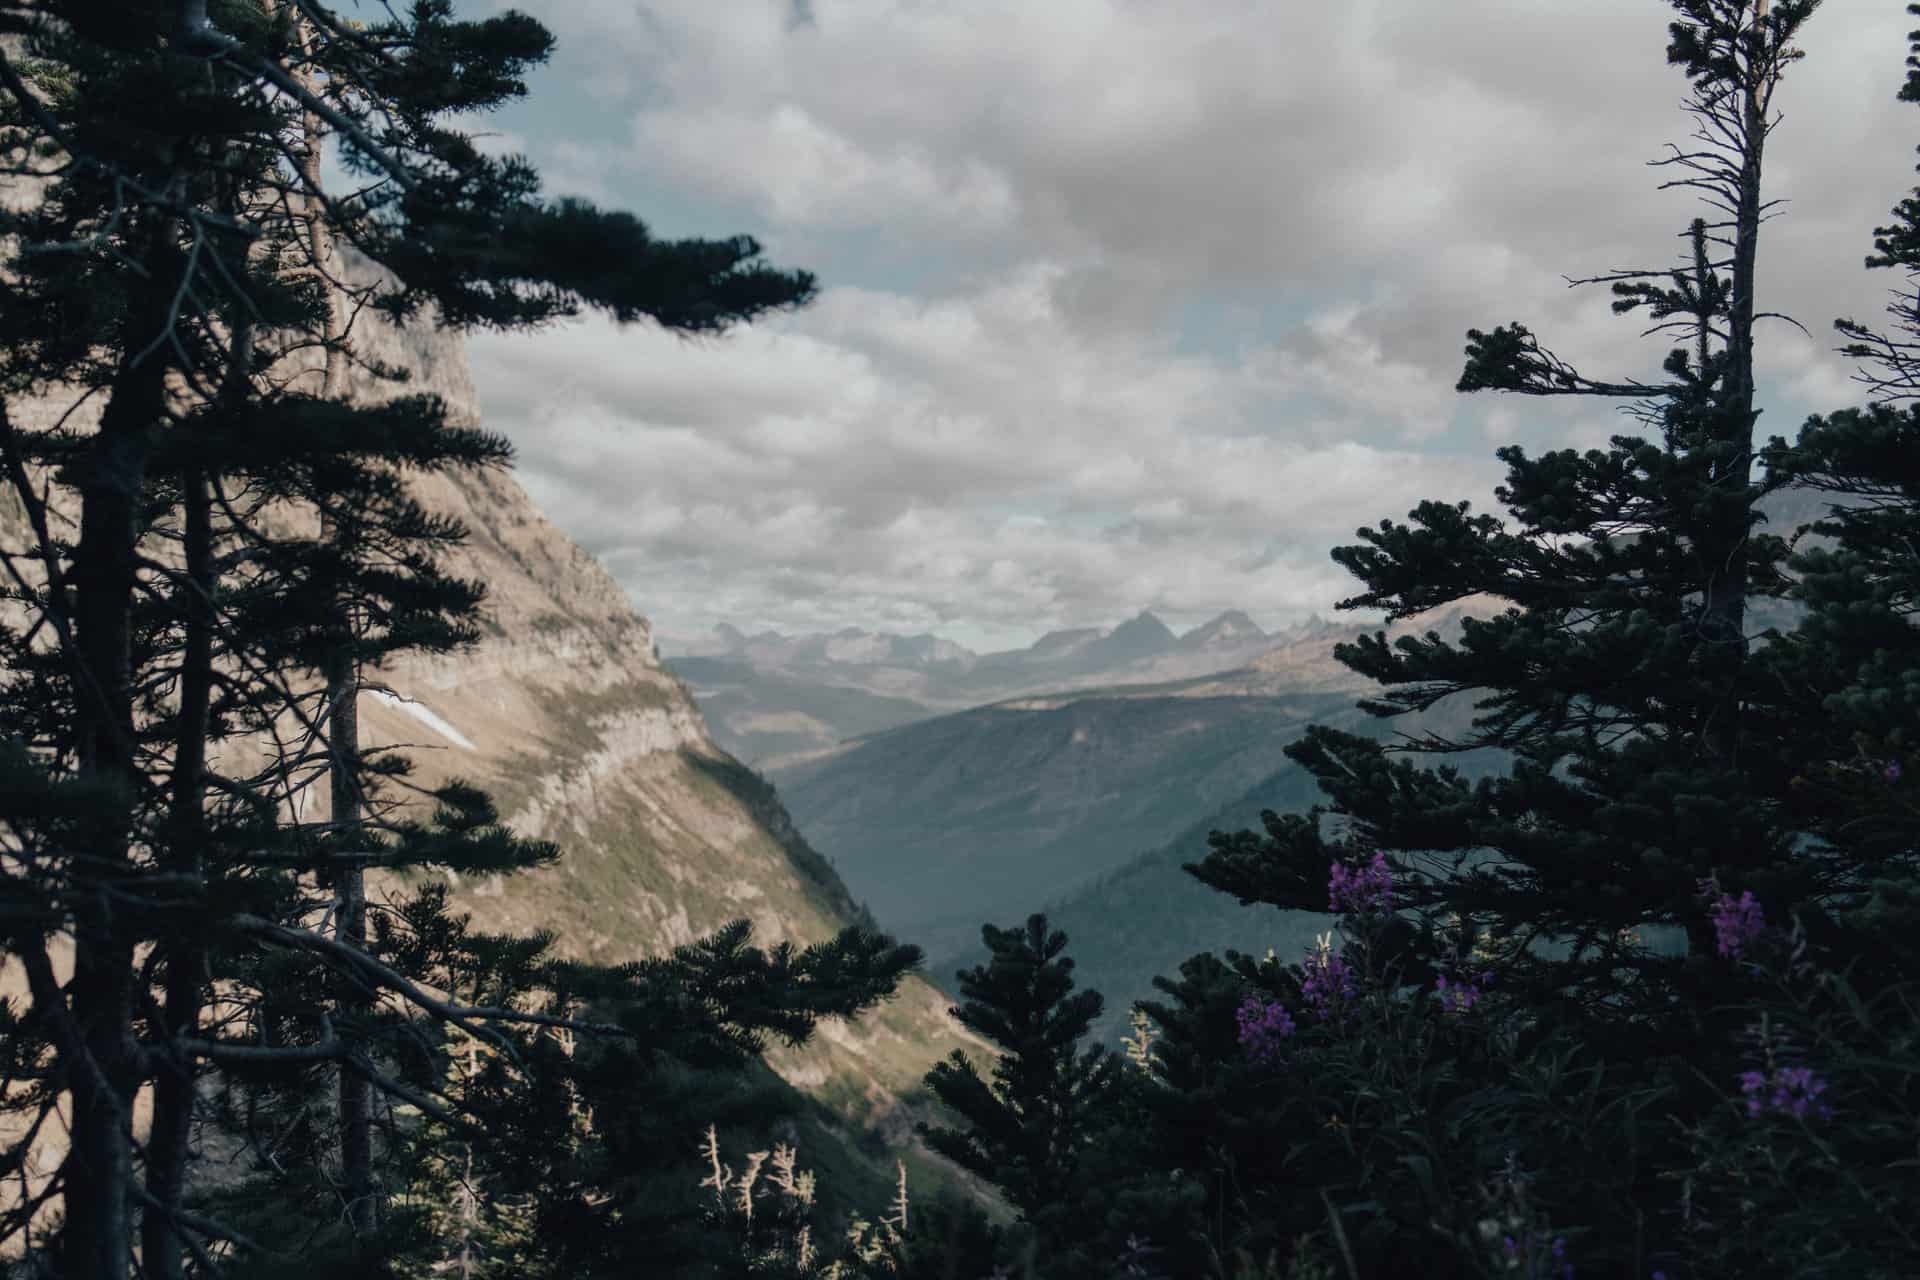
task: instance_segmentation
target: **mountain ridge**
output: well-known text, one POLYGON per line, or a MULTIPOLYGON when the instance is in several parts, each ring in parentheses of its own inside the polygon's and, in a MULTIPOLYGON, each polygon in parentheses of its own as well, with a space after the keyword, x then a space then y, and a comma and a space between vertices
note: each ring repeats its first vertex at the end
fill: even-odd
MULTIPOLYGON (((469 654, 398 661, 380 677, 401 703, 362 697, 361 721, 368 746, 421 741, 422 710, 460 735, 417 753, 417 781, 432 784, 460 773, 490 789, 507 826, 561 843, 563 857, 552 867, 453 885, 452 903, 486 929, 555 931, 559 952, 597 961, 625 961, 695 940, 732 918, 748 917, 761 944, 821 942, 863 915, 829 860, 801 835, 774 789, 716 744, 687 688, 659 659, 650 625, 603 567, 549 521, 508 472, 416 478, 416 492, 429 510, 458 517, 470 528, 469 542, 447 557, 450 571, 489 583, 487 634, 469 654)), ((946 998, 918 977, 910 977, 895 998, 847 1026, 832 1024, 803 1049, 770 1049, 768 1061, 790 1084, 828 1099, 846 1124, 904 1138, 916 1116, 906 1102, 933 1061, 974 1040, 948 1015, 946 998)), ((358 381, 351 391, 368 400, 423 388, 443 395, 451 422, 474 425, 484 420, 459 336, 417 324, 398 329, 375 316, 365 338, 376 356, 416 372, 407 386, 358 381)))
MULTIPOLYGON (((469 537, 443 557, 447 572, 488 585, 478 644, 453 656, 405 654, 366 674, 358 709, 362 750, 402 747, 415 763, 408 785, 424 791, 459 778, 490 793, 505 825, 524 835, 555 840, 563 849, 558 863, 506 876, 447 876, 451 906, 488 932, 552 931, 559 956, 614 964, 656 955, 744 916, 760 946, 821 942, 866 918, 831 863, 800 834, 773 788, 716 744, 686 686, 659 659, 651 626, 601 565, 551 523, 507 470, 408 475, 409 492, 433 515, 460 520, 469 537)), ((951 1017, 946 996, 915 974, 887 1001, 847 1024, 828 1020, 804 1047, 771 1046, 765 1057, 774 1073, 833 1120, 849 1153, 870 1135, 910 1147, 914 1122, 926 1118, 922 1078, 931 1065, 956 1048, 987 1049, 951 1017)), ((411 372, 407 382, 376 381, 354 366, 344 390, 365 404, 426 391, 442 397, 450 424, 475 427, 484 421, 461 339, 423 316, 398 327, 371 311, 357 321, 361 356, 411 372)), ((10 400, 9 411, 22 429, 40 429, 62 417, 76 394, 57 387, 43 396, 10 400)), ((923 1188, 968 1180, 921 1150, 908 1155, 923 1188)), ((375 870, 367 879, 375 903, 416 882, 375 870)), ((21 543, 19 503, 0 503, 0 540, 21 543)), ((378 269, 342 245, 343 276, 364 282, 378 269)), ((324 821, 324 795, 293 805, 290 820, 324 821)), ((71 430, 96 429, 97 397, 71 416, 71 430)), ((141 1094, 135 1126, 147 1124, 151 1103, 141 1094)), ((13 989, 18 974, 0 971, 0 988, 13 989)))
POLYGON ((1081 627, 1047 632, 1025 648, 979 654, 929 633, 906 636, 854 628, 788 637, 769 630, 752 636, 730 623, 716 624, 710 643, 668 648, 665 665, 688 680, 718 742, 735 755, 771 771, 837 752, 852 739, 908 723, 1037 692, 1183 679, 1237 667, 1294 629, 1268 635, 1241 610, 1229 610, 1178 636, 1149 609, 1110 627, 1081 627))

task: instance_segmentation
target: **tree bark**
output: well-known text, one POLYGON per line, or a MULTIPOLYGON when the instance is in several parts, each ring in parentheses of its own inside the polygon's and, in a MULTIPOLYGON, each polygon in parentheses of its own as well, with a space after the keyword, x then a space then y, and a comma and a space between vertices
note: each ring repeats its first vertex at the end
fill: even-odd
MULTIPOLYGON (((1714 471, 1715 513, 1711 534, 1699 549, 1706 577, 1700 633, 1708 652, 1708 668, 1726 672, 1724 691, 1708 709, 1701 732, 1701 745, 1712 764, 1729 771, 1737 767, 1742 714, 1738 696, 1750 648, 1743 629, 1749 578, 1746 556, 1750 532, 1752 440, 1755 421, 1754 340, 1757 243, 1761 218, 1761 177, 1766 130, 1765 113, 1775 59, 1765 27, 1766 0, 1757 0, 1753 19, 1755 35, 1747 47, 1747 82, 1741 106, 1742 142, 1728 321, 1727 368, 1716 395, 1712 427, 1713 443, 1726 446, 1727 457, 1714 471)), ((1716 941, 1711 923, 1695 911, 1686 924, 1691 954, 1711 954, 1716 941)))
MULTIPOLYGON (((358 749, 357 712, 358 678, 350 651, 343 648, 329 674, 327 690, 329 713, 328 728, 331 759, 330 820, 342 840, 360 822, 361 809, 357 775, 358 749)), ((379 1218, 372 1173, 371 1090, 363 1076, 343 1068, 337 1078, 343 1189, 349 1224, 363 1237, 377 1228, 379 1218)), ((337 939, 361 951, 366 946, 366 905, 364 872, 358 865, 346 864, 335 870, 337 939)), ((371 1012, 356 983, 342 981, 340 1003, 350 1018, 371 1012)))
POLYGON ((76 833, 85 868, 75 888, 74 971, 66 996, 82 1045, 81 1060, 65 1064, 72 1105, 71 1144, 64 1166, 65 1221, 60 1244, 60 1274, 68 1280, 124 1280, 130 1266, 132 1238, 128 1198, 133 1178, 132 1104, 145 1066, 134 1036, 136 926, 118 897, 138 874, 131 857, 132 805, 141 785, 134 754, 130 645, 137 544, 152 440, 164 413, 167 361, 152 339, 172 321, 168 288, 184 268, 161 228, 148 235, 149 283, 137 297, 126 331, 127 360, 119 370, 79 481, 82 500, 81 535, 73 566, 79 775, 105 792, 94 815, 76 833))
MULTIPOLYGON (((1749 79, 1743 105, 1743 142, 1728 323, 1727 369, 1716 404, 1715 443, 1727 445, 1731 456, 1716 469, 1715 489, 1728 500, 1716 504, 1718 514, 1713 545, 1703 548, 1709 574, 1705 592, 1702 633, 1721 663, 1738 672, 1749 652, 1743 626, 1748 579, 1745 553, 1750 531, 1748 522, 1754 412, 1754 363, 1755 281, 1761 198, 1761 174, 1765 135, 1763 75, 1767 58, 1749 65, 1749 79)), ((1739 709, 1724 702, 1713 709, 1703 731, 1708 752, 1715 761, 1730 769, 1736 763, 1739 738, 1739 709)), ((1737 677, 1727 683, 1730 693, 1738 687, 1737 677)))
MULTIPOLYGON (((346 640, 326 675, 330 761, 330 820, 342 840, 363 818, 358 779, 358 673, 351 652, 352 606, 342 601, 339 626, 346 640)), ((343 1187, 349 1224, 363 1236, 377 1229, 379 1217, 372 1172, 372 1103, 370 1086, 362 1076, 342 1068, 338 1077, 338 1110, 343 1187)), ((327 301, 322 333, 324 358, 319 393, 324 399, 340 394, 345 369, 338 296, 326 274, 334 258, 334 243, 321 201, 309 194, 303 202, 310 267, 320 279, 327 301)), ((336 938, 364 951, 366 934, 364 870, 357 864, 345 863, 333 872, 336 894, 335 906, 336 938)), ((324 121, 312 110, 303 112, 300 160, 301 179, 310 193, 320 191, 324 121)), ((342 1004, 351 1012, 367 1011, 359 990, 348 984, 342 986, 342 1004)), ((315 35, 304 18, 297 15, 303 46, 309 46, 315 35)), ((318 97, 321 88, 308 72, 297 75, 306 90, 318 97)), ((336 533, 323 522, 323 542, 336 533)))
MULTIPOLYGON (((196 470, 187 477, 185 489, 186 628, 170 819, 173 867, 197 881, 203 870, 205 762, 212 681, 211 593, 213 588, 210 494, 206 476, 196 470)), ((169 1211, 179 1209, 184 1192, 192 1121, 196 1099, 193 1062, 181 1055, 159 1063, 155 1084, 153 1120, 147 1150, 147 1190, 152 1198, 142 1220, 142 1263, 149 1280, 184 1280, 182 1244, 169 1211)), ((183 935, 165 944, 165 1039, 196 1033, 208 977, 205 946, 183 935)))

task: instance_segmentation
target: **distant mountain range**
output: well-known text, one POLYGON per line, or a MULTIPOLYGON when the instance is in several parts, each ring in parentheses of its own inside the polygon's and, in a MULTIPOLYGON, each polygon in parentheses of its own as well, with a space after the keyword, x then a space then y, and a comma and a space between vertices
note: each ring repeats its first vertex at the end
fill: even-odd
POLYGON ((788 637, 772 630, 750 635, 725 622, 698 641, 663 642, 666 666, 689 685, 718 743, 738 757, 766 770, 783 769, 834 750, 843 740, 1034 692, 1151 684, 1209 675, 1242 666, 1267 651, 1331 633, 1317 616, 1297 626, 1268 634, 1241 610, 1230 610, 1179 636, 1146 610, 1113 627, 1051 631, 1026 648, 981 654, 930 634, 902 635, 853 629, 788 637))
MULTIPOLYGON (((1040 669, 1056 676, 1062 663, 1084 674, 1170 654, 1186 654, 1256 649, 1270 637, 1242 610, 1229 610, 1181 636, 1148 610, 1112 627, 1089 627, 1049 632, 1023 649, 982 653, 928 633, 905 635, 849 627, 833 633, 808 633, 790 637, 770 629, 751 635, 724 621, 701 638, 660 637, 666 659, 715 658, 742 660, 761 668, 850 667, 893 667, 936 671, 948 677, 981 671, 999 673, 1040 669)), ((1297 627, 1274 635, 1291 634, 1297 627)))
MULTIPOLYGON (((1185 875, 1180 864, 1203 857, 1207 830, 1257 827, 1259 810, 1303 811, 1322 796, 1280 749, 1315 722, 1382 739, 1432 732, 1455 739, 1468 733, 1475 695, 1451 697, 1422 714, 1376 719, 1354 705, 1380 689, 1334 660, 1334 646, 1385 630, 1390 640, 1432 632, 1457 643, 1469 617, 1488 618, 1511 606, 1493 596, 1471 596, 1390 625, 1318 619, 1268 634, 1237 610, 1178 636, 1149 612, 1112 627, 1055 631, 1022 650, 980 655, 930 636, 896 636, 856 630, 796 638, 716 628, 708 656, 667 659, 699 700, 715 738, 771 777, 799 827, 885 926, 928 948, 930 978, 951 985, 955 968, 980 961, 979 924, 1011 925, 1043 906, 1069 934, 1079 980, 1109 997, 1099 1032, 1111 1041, 1131 1001, 1153 995, 1149 981, 1200 950, 1296 951, 1331 922, 1325 915, 1242 908, 1185 875)), ((1783 492, 1761 503, 1772 518, 1760 530, 1784 535, 1828 513, 1822 496, 1783 492)), ((1749 600, 1748 634, 1795 625, 1798 605, 1749 600)), ((1447 760, 1471 778, 1507 768, 1506 752, 1478 751, 1447 760)))
MULTIPOLYGON (((1381 719, 1357 710, 1356 701, 1381 690, 1334 659, 1334 646, 1385 630, 1390 641, 1431 632, 1457 644, 1469 618, 1489 618, 1511 607, 1506 601, 1479 594, 1389 625, 1319 621, 1270 636, 1230 613, 1178 639, 1172 649, 1123 665, 1130 682, 1029 692, 965 711, 876 731, 771 773, 799 828, 833 858, 851 890, 888 926, 928 948, 930 977, 952 989, 955 969, 984 961, 980 924, 1012 925, 1039 908, 1068 933, 1078 981, 1108 997, 1098 1036, 1110 1043, 1123 1030, 1130 1002, 1153 996, 1151 977, 1174 974, 1190 954, 1234 948, 1258 954, 1272 947, 1293 958, 1333 921, 1323 914, 1243 907, 1187 876, 1180 866, 1204 857, 1208 830, 1258 829, 1261 809, 1300 813, 1323 798, 1316 784, 1281 751, 1313 722, 1384 740, 1433 734, 1456 740, 1469 735, 1479 694, 1455 695, 1422 712, 1381 719), (1149 681, 1139 675, 1211 644, 1244 660, 1185 677, 1149 681)), ((1786 492, 1762 502, 1772 519, 1760 529, 1791 538, 1797 527, 1827 515, 1823 496, 1786 492)), ((1750 599, 1747 628, 1758 648, 1768 627, 1791 631, 1803 610, 1795 603, 1750 599)), ((1509 752, 1480 750, 1444 758, 1413 755, 1415 765, 1451 764, 1470 780, 1507 771, 1509 752)), ((1684 943, 1659 929, 1648 940, 1661 950, 1684 943)), ((1809 533, 1801 547, 1829 542, 1809 533)))
MULTIPOLYGON (((768 770, 799 828, 831 857, 851 888, 886 927, 918 942, 934 957, 957 953, 977 941, 981 923, 1009 924, 1049 902, 1063 900, 1191 828, 1193 823, 1264 787, 1300 788, 1304 779, 1280 750, 1315 722, 1375 736, 1434 729, 1463 732, 1472 714, 1470 700, 1453 698, 1427 714, 1384 722, 1357 709, 1355 701, 1376 688, 1331 659, 1332 647, 1378 627, 1317 624, 1300 634, 1262 637, 1254 659, 1230 670, 1173 680, 1027 694, 866 734, 833 749, 768 770)), ((1503 603, 1479 595, 1385 628, 1391 637, 1432 631, 1457 639, 1466 617, 1491 617, 1503 603)))

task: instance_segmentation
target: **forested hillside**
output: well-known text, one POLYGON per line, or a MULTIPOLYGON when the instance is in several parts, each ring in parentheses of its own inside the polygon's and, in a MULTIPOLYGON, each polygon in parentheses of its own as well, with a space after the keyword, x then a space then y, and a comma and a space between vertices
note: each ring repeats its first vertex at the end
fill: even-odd
MULTIPOLYGON (((1502 518, 1442 491, 1406 511, 1354 510, 1339 608, 1387 618, 1265 635, 1231 612, 1183 639, 1148 610, 1111 629, 1059 626, 1025 649, 973 656, 916 628, 950 606, 887 596, 961 586, 1004 622, 1085 569, 1110 601, 1242 581, 1310 583, 1255 518, 1322 500, 1303 483, 1274 505, 1259 490, 1390 454, 1340 440, 1335 372, 1406 442, 1452 430, 1411 354, 1382 361, 1346 303, 1280 319, 1301 345, 1243 358, 1229 417, 1291 412, 1317 468, 1216 435, 1199 444, 1211 358, 1122 340, 1153 308, 1102 281, 1032 270, 987 313, 1022 347, 1038 319, 1073 311, 1068 407, 1096 399, 1098 458, 1018 403, 1003 438, 923 384, 881 428, 834 396, 876 401, 876 356, 836 350, 797 415, 756 366, 810 360, 862 325, 922 367, 941 343, 968 354, 967 377, 1024 393, 1041 369, 962 309, 897 307, 871 277, 822 297, 812 272, 768 264, 753 237, 661 239, 637 215, 542 192, 533 164, 472 123, 526 93, 554 38, 518 10, 458 17, 450 0, 347 17, 319 0, 0 0, 0 1258, 7 1280, 750 1280, 1709 1280, 1920 1276, 1920 751, 1920 188, 1872 233, 1868 268, 1901 271, 1884 327, 1837 318, 1858 395, 1778 436, 1755 434, 1780 386, 1832 391, 1805 351, 1771 344, 1775 175, 1763 163, 1818 0, 1666 0, 1665 55, 1696 131, 1655 162, 1698 207, 1671 262, 1582 278, 1638 336, 1589 373, 1519 320, 1467 330, 1458 394, 1627 410, 1606 448, 1537 447, 1577 409, 1498 449, 1502 518), (666 461, 635 545, 593 500, 640 489, 597 422, 538 375, 493 385, 565 401, 527 435, 572 527, 630 567, 636 544, 678 556, 668 573, 617 580, 532 504, 464 359, 465 333, 520 338, 591 311, 610 323, 564 334, 600 375, 626 374, 633 327, 739 361, 704 386, 660 344, 629 428, 666 461), (838 609, 801 595, 828 580, 917 633, 723 634, 748 733, 801 733, 776 785, 718 746, 629 594, 637 581, 724 595, 747 550, 773 562, 756 589, 813 621, 838 609), (1162 572, 1193 519, 1244 520, 1245 549, 1162 572), (807 673, 864 668, 841 702, 762 681, 753 650, 807 673), (990 522, 901 501, 932 470, 973 490, 990 522), (835 507, 780 486, 825 455, 844 463, 835 507), (892 725, 940 679, 992 702, 892 725), (1040 460, 1072 481, 1054 512, 1015 503, 1040 460), (1161 457, 1126 456, 1141 410, 1177 421, 1161 457), (874 731, 814 755, 803 738, 848 715, 874 731), (742 333, 819 303, 818 330, 742 333), (1095 542, 1099 493, 1138 499, 1095 542), (1159 492, 1200 464, 1221 493, 1159 492), (750 501, 691 492, 703 466, 750 501), (1132 381, 1115 354, 1177 374, 1132 381)), ((688 222, 669 180, 770 209, 785 234, 862 200, 905 228, 860 240, 859 270, 899 270, 936 229, 905 211, 959 202, 982 228, 1011 224, 1031 189, 970 161, 957 187, 915 143, 882 164, 822 122, 836 110, 938 124, 931 64, 906 62, 869 98, 875 15, 979 69, 1031 13, 915 13, 819 2, 729 28, 743 9, 648 5, 562 85, 636 147, 558 152, 580 183, 635 179, 688 222), (723 103, 663 121, 650 111, 694 82, 746 75, 773 130, 723 103), (729 163, 772 136, 749 186, 729 163), (640 29, 680 58, 636 59, 640 29)), ((1482 113, 1466 59, 1435 82, 1340 85, 1392 97, 1394 130, 1494 118, 1502 196, 1474 217, 1547 221, 1562 179, 1631 105, 1591 111, 1593 11, 1564 29, 1519 5, 1475 35, 1498 63, 1526 51, 1526 95, 1587 94, 1579 138, 1527 136, 1522 106, 1482 113)), ((1205 65, 1144 94, 1102 81, 1090 10, 1052 11, 1097 148, 1184 118, 1248 48, 1253 11, 1202 15, 1205 65)), ((1453 192, 1393 170, 1328 205, 1382 280, 1442 257, 1451 317, 1467 265, 1506 289, 1511 258, 1403 236, 1453 192)), ((1174 128, 1159 159, 1095 201, 1136 233, 1153 198, 1205 192, 1314 252, 1319 171, 1250 203, 1174 128)), ((1386 23, 1336 7, 1284 15, 1307 58, 1419 71, 1451 36, 1423 8, 1386 23)), ((1089 143, 984 97, 964 104, 970 147, 1016 125, 1067 172, 1089 143)), ((1455 322, 1382 292, 1408 349, 1455 322)), ((1072 200, 1040 199, 1049 243, 1082 239, 1072 200)), ((1570 222, 1501 233, 1594 256, 1570 222)), ((1236 229, 1219 242, 1237 285, 1261 246, 1236 229)), ((1898 99, 1920 105, 1920 30, 1898 99)))
MULTIPOLYGON (((33 783, 11 782, 9 900, 29 924, 6 943, 4 986, 29 1018, 6 1023, 9 1055, 73 1052, 46 1019, 112 1020, 85 978, 127 937, 169 1022, 130 1011, 125 1033, 150 1046, 112 1069, 104 1095, 13 1089, 3 1127, 25 1180, 4 1193, 6 1254, 66 1276, 213 1274, 208 1244, 260 1232, 275 1242, 218 1270, 307 1274, 380 1273, 461 1256, 531 1274, 555 1257, 653 1251, 695 1267, 727 1234, 701 1224, 700 1140, 712 1124, 730 1147, 782 1134, 832 1179, 815 1211, 840 1215, 885 1205, 902 1156, 928 1196, 954 1176, 911 1137, 926 1068, 972 1038, 912 969, 917 953, 871 933, 829 863, 797 833, 770 787, 713 744, 685 688, 661 667, 646 620, 594 560, 554 528, 505 469, 451 319, 464 304, 504 324, 541 308, 482 302, 489 265, 421 261, 363 220, 324 225, 314 173, 256 179, 309 212, 282 250, 305 255, 302 275, 268 259, 176 260, 156 234, 175 215, 222 226, 262 191, 197 186, 189 164, 174 176, 214 206, 141 205, 133 281, 177 271, 188 296, 216 300, 172 319, 176 360, 142 403, 23 333, 29 296, 68 296, 59 266, 15 256, 6 269, 11 375, 3 423, 10 477, 0 530, 16 588, 9 597, 10 736, 33 783), (157 828, 135 807, 123 840, 124 876, 194 876, 190 897, 33 934, 49 883, 24 870, 47 850, 23 797, 103 767, 58 726, 62 694, 25 673, 65 660, 86 664, 60 595, 77 592, 84 640, 101 493, 56 466, 89 450, 123 449, 128 430, 149 454, 144 511, 124 528, 154 577, 129 617, 132 661, 152 688, 124 712, 145 745, 121 763, 130 796, 172 796, 157 828), (446 1171, 435 1143, 508 1133, 544 1105, 546 1183, 521 1185, 528 1148, 494 1147, 463 1179, 490 1215, 439 1237, 446 1171), (624 1107, 592 1080, 604 1071, 654 1093, 640 1150, 608 1157, 624 1107), (224 359, 227 388, 208 402, 197 376, 224 359), (301 1207, 345 1195, 347 1216, 301 1207), (184 1075, 158 1065, 180 1043, 184 1075), (281 327, 234 318, 264 307, 281 327), (539 1216, 576 1214, 557 1236, 539 1216), (402 298, 412 316, 368 305, 402 298)), ((75 117, 47 138, 114 136, 143 56, 101 46, 57 17, 8 16, 3 56, 16 68, 10 138, 49 127, 34 95, 64 72, 103 86, 62 106, 75 117)), ((723 304, 734 322, 805 290, 750 262, 674 286, 641 273, 588 296, 675 324, 678 306, 723 304)), ((347 56, 355 38, 272 8, 285 22, 243 28, 250 58, 291 57, 315 115, 293 125, 310 146, 352 95, 283 42, 347 56)), ((85 162, 50 184, 15 174, 7 189, 13 235, 29 243, 66 217, 113 219, 115 203, 87 205, 85 162)), ((459 27, 431 7, 388 31, 401 56, 454 32, 498 43, 507 70, 540 49, 523 19, 459 27)), ((214 79, 169 117, 187 153, 235 89, 214 79)), ((70 338, 135 366, 155 352, 78 318, 70 338)), ((703 252, 687 243, 649 246, 663 263, 703 252)), ((389 176, 424 180, 391 158, 389 176)))

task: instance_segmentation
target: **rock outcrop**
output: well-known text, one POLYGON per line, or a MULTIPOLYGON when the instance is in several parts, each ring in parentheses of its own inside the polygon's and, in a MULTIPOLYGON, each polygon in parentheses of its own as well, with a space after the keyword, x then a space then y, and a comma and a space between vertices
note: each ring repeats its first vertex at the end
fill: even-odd
MULTIPOLYGON (((450 657, 408 657, 373 677, 385 688, 361 697, 361 731, 369 744, 411 743, 419 782, 462 777, 486 787, 513 829, 559 843, 563 857, 552 867, 455 886, 454 903, 487 929, 553 930, 563 954, 598 961, 627 961, 693 940, 731 919, 748 917, 760 943, 822 941, 858 918, 858 908, 828 861, 798 835, 773 788, 714 744, 685 686, 662 666, 649 625, 604 568, 542 515, 510 473, 499 471, 417 478, 414 491, 429 509, 465 523, 470 539, 448 559, 452 571, 488 584, 486 635, 475 650, 450 657)), ((791 1082, 827 1096, 850 1125, 903 1131, 900 1097, 916 1090, 927 1067, 957 1047, 980 1048, 946 1013, 948 1000, 916 977, 889 1002, 847 1026, 829 1026, 806 1050, 774 1050, 770 1061, 791 1082)), ((485 425, 461 339, 422 320, 400 328, 364 313, 355 324, 366 354, 414 371, 407 386, 359 378, 352 390, 371 401, 426 389, 444 397, 453 423, 485 425)))
MULTIPOLYGON (((474 649, 451 656, 410 656, 368 673, 359 711, 363 747, 404 745, 416 766, 411 782, 428 787, 459 777, 488 789, 509 827, 560 844, 558 864, 533 871, 454 885, 453 904, 486 930, 551 931, 563 956, 603 962, 634 960, 695 939, 736 918, 749 918, 758 944, 823 941, 862 916, 829 862, 800 838, 771 786, 715 745, 686 688, 662 667, 649 625, 606 571, 544 516, 508 471, 496 470, 410 478, 414 493, 431 512, 463 522, 470 538, 447 559, 452 572, 488 585, 483 639, 474 649)), ((849 1025, 828 1024, 806 1049, 772 1048, 768 1061, 788 1082, 820 1099, 854 1135, 876 1130, 896 1145, 910 1140, 914 1112, 901 1099, 920 1092, 923 1073, 955 1048, 986 1049, 947 1014, 948 1000, 924 980, 910 977, 892 999, 849 1025)), ((366 311, 353 328, 361 356, 412 371, 404 385, 352 373, 348 390, 369 402, 427 390, 441 395, 457 425, 485 425, 461 339, 424 318, 397 327, 366 311)), ((16 427, 43 430, 69 411, 77 395, 62 391, 7 404, 16 427)), ((17 498, 0 490, 0 552, 21 550, 30 536, 17 498)), ((100 396, 67 419, 76 431, 97 426, 100 396)), ((0 966, 0 997, 20 994, 18 966, 0 966)), ((58 1134, 34 1157, 40 1170, 58 1163, 58 1134)), ((343 248, 349 278, 377 268, 343 248)), ((369 877, 374 901, 397 886, 369 877)), ((137 1130, 149 1114, 144 1092, 134 1115, 137 1130)), ((20 200, 16 189, 0 189, 0 200, 20 200)))

